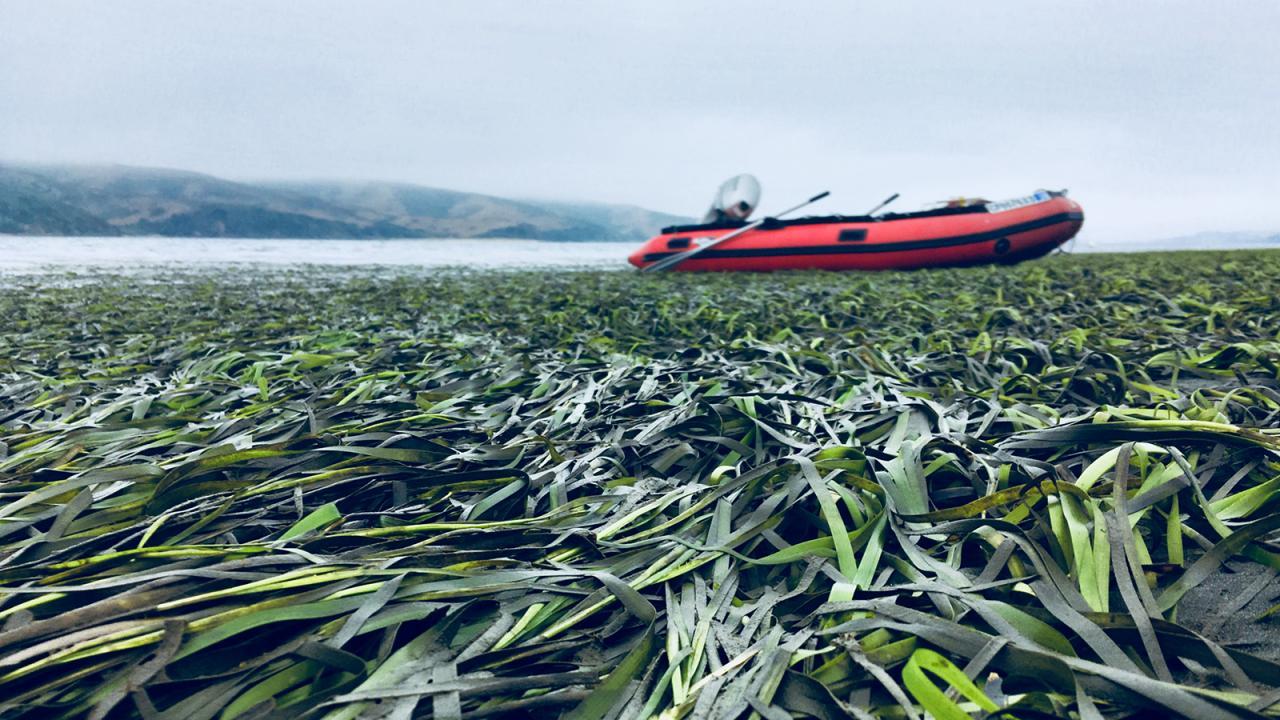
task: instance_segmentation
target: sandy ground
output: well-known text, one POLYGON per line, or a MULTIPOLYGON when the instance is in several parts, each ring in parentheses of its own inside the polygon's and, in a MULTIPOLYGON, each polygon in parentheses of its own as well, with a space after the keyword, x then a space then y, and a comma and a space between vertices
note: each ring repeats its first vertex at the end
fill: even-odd
POLYGON ((1280 663, 1280 612, 1260 622, 1257 618, 1280 601, 1280 576, 1273 570, 1252 562, 1235 560, 1228 563, 1187 594, 1180 607, 1178 619, 1184 625, 1223 645, 1255 654, 1280 663))

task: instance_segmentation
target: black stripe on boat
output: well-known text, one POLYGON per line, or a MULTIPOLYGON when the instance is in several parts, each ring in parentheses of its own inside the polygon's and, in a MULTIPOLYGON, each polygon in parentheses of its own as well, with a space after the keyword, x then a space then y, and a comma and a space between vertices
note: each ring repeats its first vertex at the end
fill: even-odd
MULTIPOLYGON (((700 253, 689 261, 705 259, 722 258, 772 257, 798 255, 824 255, 880 253, 930 249, 986 242, 1066 222, 1083 220, 1083 214, 1072 212, 1048 216, 1040 219, 985 232, 972 234, 892 243, 840 244, 760 248, 722 249, 713 248, 700 253)), ((680 253, 668 252, 657 252, 644 255, 643 262, 652 262, 680 253)))

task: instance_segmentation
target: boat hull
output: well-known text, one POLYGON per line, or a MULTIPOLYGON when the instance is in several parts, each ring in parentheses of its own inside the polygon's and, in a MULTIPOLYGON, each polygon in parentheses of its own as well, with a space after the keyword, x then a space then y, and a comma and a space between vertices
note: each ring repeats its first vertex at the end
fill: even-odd
MULTIPOLYGON (((822 218, 772 222, 733 238, 669 269, 682 271, 880 270, 1007 263, 1043 256, 1072 238, 1083 224, 1083 212, 1079 204, 1055 192, 1045 201, 991 213, 987 208, 929 212, 871 218, 822 218)), ((731 227, 692 226, 666 229, 630 256, 628 261, 641 268, 670 256, 710 242, 735 230, 731 227)))

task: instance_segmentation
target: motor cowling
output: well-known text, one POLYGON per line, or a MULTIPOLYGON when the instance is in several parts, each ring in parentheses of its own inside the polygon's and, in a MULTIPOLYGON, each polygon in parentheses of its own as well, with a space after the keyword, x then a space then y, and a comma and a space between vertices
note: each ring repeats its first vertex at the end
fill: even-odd
POLYGON ((746 220, 759 205, 761 190, 760 182, 751 174, 740 174, 725 181, 718 189, 710 207, 703 219, 704 224, 727 220, 746 220))

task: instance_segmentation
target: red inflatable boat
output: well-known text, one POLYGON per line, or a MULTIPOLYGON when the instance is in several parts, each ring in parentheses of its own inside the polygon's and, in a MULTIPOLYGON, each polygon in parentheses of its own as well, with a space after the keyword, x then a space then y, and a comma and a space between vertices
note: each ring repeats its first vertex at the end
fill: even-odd
MULTIPOLYGON (((1015 262, 1045 255, 1074 236, 1083 224, 1082 208, 1062 192, 1041 191, 1026 197, 1008 201, 877 216, 828 216, 782 220, 766 219, 763 224, 668 268, 683 271, 766 271, 811 269, 832 270, 880 270, 1015 262)), ((717 223, 667 227, 628 258, 633 265, 642 268, 677 254, 687 252, 747 225, 742 220, 717 223)))

